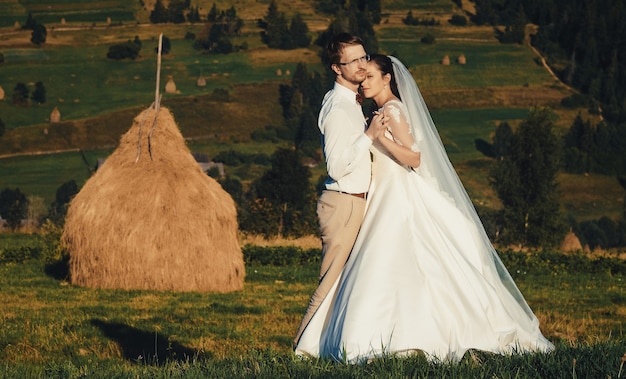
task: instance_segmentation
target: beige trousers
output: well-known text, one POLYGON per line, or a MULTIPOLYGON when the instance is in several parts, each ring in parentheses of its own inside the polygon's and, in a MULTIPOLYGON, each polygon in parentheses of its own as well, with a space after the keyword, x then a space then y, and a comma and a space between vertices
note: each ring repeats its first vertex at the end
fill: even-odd
POLYGON ((322 244, 322 257, 319 284, 312 296, 294 341, 294 348, 297 344, 301 336, 311 319, 341 273, 354 244, 364 216, 366 200, 347 194, 340 193, 335 191, 324 190, 317 203, 317 213, 319 221, 322 244))

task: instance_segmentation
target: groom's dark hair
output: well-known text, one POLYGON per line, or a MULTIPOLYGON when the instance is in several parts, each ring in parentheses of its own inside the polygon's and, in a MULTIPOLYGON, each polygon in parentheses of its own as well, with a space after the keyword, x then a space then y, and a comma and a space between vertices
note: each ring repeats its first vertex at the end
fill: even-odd
POLYGON ((326 51, 331 65, 340 63, 341 58, 343 50, 346 46, 353 45, 359 45, 364 46, 364 43, 359 37, 343 32, 335 35, 328 43, 326 51))

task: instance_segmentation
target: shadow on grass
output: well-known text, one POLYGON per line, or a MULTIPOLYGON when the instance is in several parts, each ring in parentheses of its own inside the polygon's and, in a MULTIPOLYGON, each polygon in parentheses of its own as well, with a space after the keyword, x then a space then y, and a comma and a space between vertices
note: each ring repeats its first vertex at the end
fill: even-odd
POLYGON ((114 341, 120 346, 124 358, 135 363, 142 363, 154 365, 161 365, 167 362, 176 361, 182 362, 198 358, 210 358, 210 354, 186 347, 172 340, 167 336, 160 333, 141 330, 122 323, 104 321, 99 319, 92 319, 91 324, 99 328, 104 334, 108 338, 114 341))
POLYGON ((60 281, 69 279, 69 257, 65 257, 62 259, 51 263, 47 263, 44 268, 44 272, 49 276, 55 279, 60 281))

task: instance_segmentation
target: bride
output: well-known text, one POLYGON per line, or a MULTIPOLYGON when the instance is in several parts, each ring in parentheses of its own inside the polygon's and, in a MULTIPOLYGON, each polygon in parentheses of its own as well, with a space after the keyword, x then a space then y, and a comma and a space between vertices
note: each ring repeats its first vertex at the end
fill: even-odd
POLYGON ((449 160, 427 108, 410 72, 397 58, 372 54, 362 88, 365 96, 373 99, 381 112, 389 116, 387 131, 373 145, 373 176, 368 198, 366 215, 349 259, 341 275, 305 330, 295 348, 296 354, 308 356, 327 357, 344 362, 358 362, 392 354, 409 354, 421 350, 429 359, 458 362, 469 348, 503 354, 553 350, 554 346, 541 334, 538 321, 496 253, 466 192, 449 160))

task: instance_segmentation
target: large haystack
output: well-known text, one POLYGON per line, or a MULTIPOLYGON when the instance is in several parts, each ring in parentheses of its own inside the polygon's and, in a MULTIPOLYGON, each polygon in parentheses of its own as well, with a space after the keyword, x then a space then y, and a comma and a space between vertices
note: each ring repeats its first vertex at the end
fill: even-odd
POLYGON ((245 271, 242 252, 237 239, 238 228, 234 201, 215 180, 202 172, 187 147, 169 110, 161 106, 153 129, 156 111, 150 107, 136 117, 131 128, 121 139, 120 145, 84 186, 70 204, 63 233, 62 239, 70 254, 70 275, 72 284, 100 288, 145 289, 184 291, 208 291, 225 292, 242 289, 245 271))
POLYGON ((584 250, 579 239, 571 230, 564 238, 560 246, 560 251, 565 252, 579 252, 584 250))

